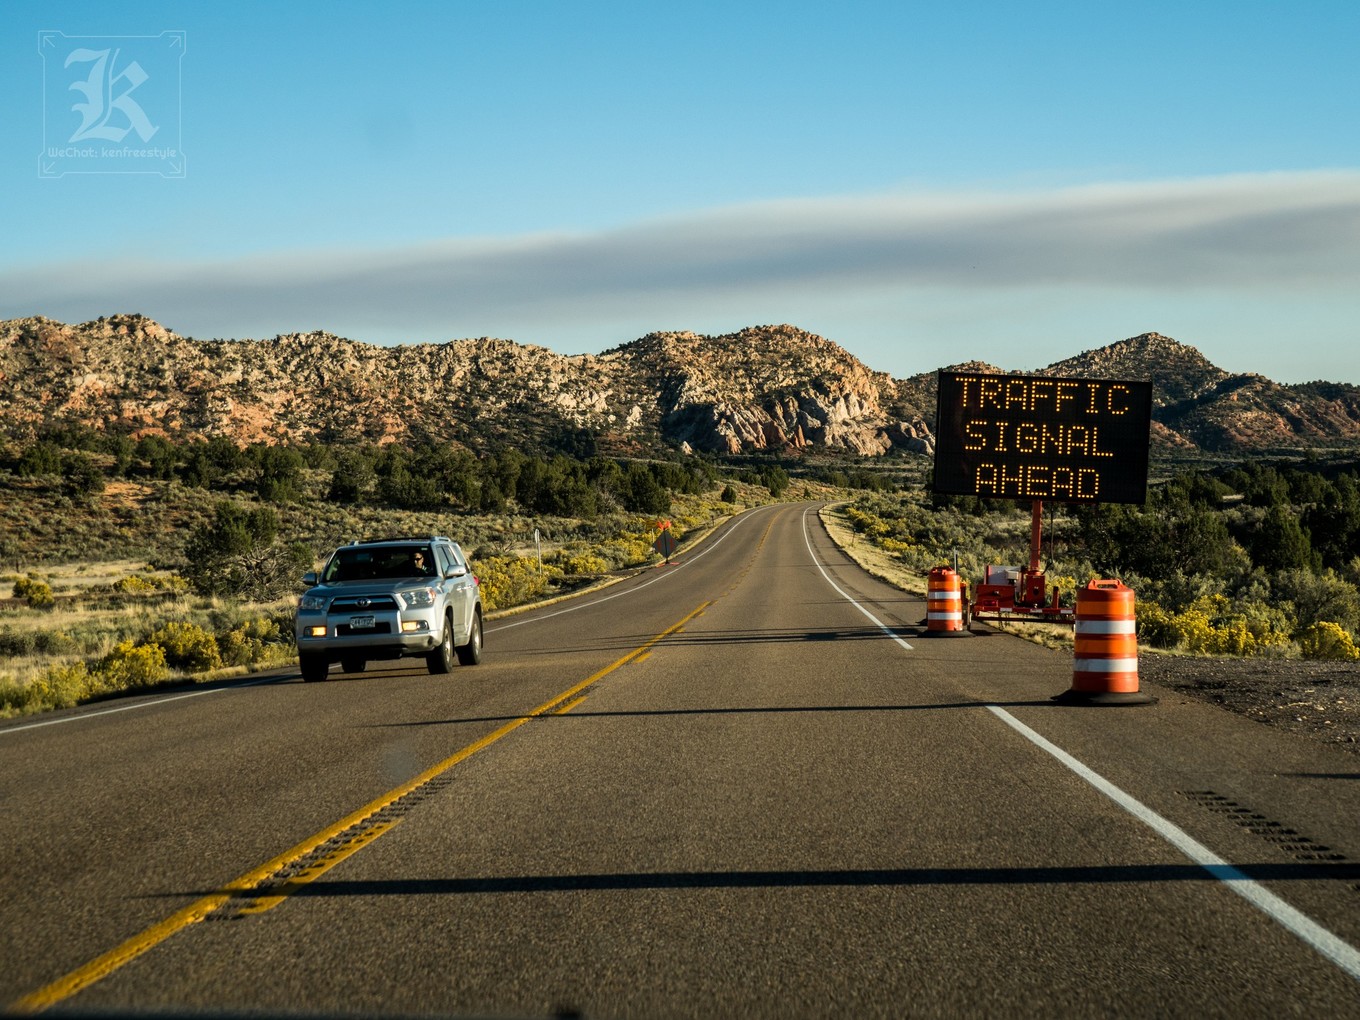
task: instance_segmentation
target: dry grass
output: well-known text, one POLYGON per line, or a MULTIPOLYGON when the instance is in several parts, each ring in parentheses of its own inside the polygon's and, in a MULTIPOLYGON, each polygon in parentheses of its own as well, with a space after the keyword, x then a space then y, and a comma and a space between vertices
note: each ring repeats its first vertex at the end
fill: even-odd
POLYGON ((855 533, 844 513, 845 502, 824 506, 820 516, 833 540, 852 559, 870 574, 906 592, 924 597, 927 590, 927 578, 904 564, 895 556, 855 533))
MULTIPOLYGON (((38 578, 47 582, 56 596, 86 593, 93 588, 111 585, 115 582, 133 575, 148 577, 155 573, 155 568, 150 566, 143 560, 121 560, 94 562, 83 561, 65 563, 42 567, 32 571, 38 578)), ((7 595, 16 575, 11 573, 5 575, 5 590, 0 594, 7 595)))

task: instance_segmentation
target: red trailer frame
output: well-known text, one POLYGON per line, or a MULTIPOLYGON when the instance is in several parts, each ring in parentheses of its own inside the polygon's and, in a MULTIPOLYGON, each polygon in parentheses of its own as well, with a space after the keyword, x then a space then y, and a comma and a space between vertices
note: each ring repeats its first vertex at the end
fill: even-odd
POLYGON ((975 586, 969 604, 969 619, 992 619, 999 623, 1007 621, 1074 623, 1075 609, 1059 606, 1060 592, 1055 588, 1049 595, 1045 573, 1039 566, 1042 535, 1042 501, 1035 499, 1032 503, 1031 541, 1028 567, 1015 569, 988 565, 982 582, 975 586))

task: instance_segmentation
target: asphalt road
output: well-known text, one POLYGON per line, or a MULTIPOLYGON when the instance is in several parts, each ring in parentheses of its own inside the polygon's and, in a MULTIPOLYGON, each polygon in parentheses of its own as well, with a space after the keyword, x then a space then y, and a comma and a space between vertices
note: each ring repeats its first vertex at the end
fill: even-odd
POLYGON ((961 1015, 1360 1016, 1360 773, 1354 757, 1167 693, 1150 708, 1081 708, 1051 703, 1070 683, 1071 657, 996 632, 946 640, 922 636, 923 603, 869 578, 834 548, 812 509, 797 504, 749 511, 666 566, 592 595, 488 624, 484 664, 439 679, 409 665, 303 685, 295 674, 110 704, 0 727, 0 1000, 25 1009, 539 1016, 576 1011, 587 1017, 961 1015))

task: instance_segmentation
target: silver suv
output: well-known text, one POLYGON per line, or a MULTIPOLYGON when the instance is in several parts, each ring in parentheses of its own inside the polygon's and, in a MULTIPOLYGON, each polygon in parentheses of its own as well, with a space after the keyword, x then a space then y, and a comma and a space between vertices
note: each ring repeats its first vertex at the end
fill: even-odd
POLYGON ((450 673, 456 660, 463 665, 475 665, 481 661, 483 639, 482 606, 478 583, 459 544, 439 535, 352 543, 335 550, 320 573, 308 572, 302 580, 311 586, 299 600, 295 629, 302 679, 309 682, 325 680, 331 663, 339 661, 346 673, 362 672, 368 661, 423 656, 431 674, 450 673))

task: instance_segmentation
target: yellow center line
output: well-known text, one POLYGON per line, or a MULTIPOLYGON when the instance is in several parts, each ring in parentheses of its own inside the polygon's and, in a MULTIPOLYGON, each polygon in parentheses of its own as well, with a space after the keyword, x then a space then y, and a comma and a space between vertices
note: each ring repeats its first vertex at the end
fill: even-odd
POLYGON ((588 697, 583 695, 568 703, 554 712, 555 715, 563 715, 569 712, 573 709, 581 704, 588 697))
POLYGON ((293 876, 279 886, 275 892, 259 898, 239 911, 242 916, 261 914, 280 904, 288 897, 364 847, 401 822, 401 818, 392 821, 376 824, 363 830, 349 842, 293 876))
MULTIPOLYGON (((527 723, 555 709, 675 633, 710 604, 707 600, 665 631, 521 717, 514 719, 416 776, 269 861, 245 873, 213 893, 203 897, 55 981, 11 1004, 7 1013, 36 1013, 72 996, 115 971, 189 925, 199 922, 233 899, 239 899, 289 865, 314 852, 318 847, 362 822, 527 723)), ((376 826, 378 836, 388 829, 376 826)), ((363 840, 360 847, 373 841, 363 840)))

